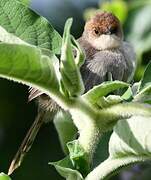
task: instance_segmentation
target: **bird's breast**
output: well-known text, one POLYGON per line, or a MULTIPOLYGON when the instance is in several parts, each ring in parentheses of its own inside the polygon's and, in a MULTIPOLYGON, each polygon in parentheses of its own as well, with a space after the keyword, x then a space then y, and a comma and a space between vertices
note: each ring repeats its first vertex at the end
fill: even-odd
POLYGON ((101 83, 108 80, 108 73, 111 73, 112 75, 113 80, 123 80, 124 74, 126 70, 126 64, 124 56, 119 50, 106 50, 102 51, 99 51, 95 53, 92 57, 93 58, 86 57, 86 60, 84 64, 81 69, 82 76, 86 89, 86 91, 92 88, 92 87, 101 83))

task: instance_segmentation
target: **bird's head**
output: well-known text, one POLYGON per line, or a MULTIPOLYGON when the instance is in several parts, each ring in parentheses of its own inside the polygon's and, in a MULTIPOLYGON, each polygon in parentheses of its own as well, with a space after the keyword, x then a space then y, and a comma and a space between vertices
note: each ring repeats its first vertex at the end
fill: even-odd
POLYGON ((117 17, 112 14, 113 13, 106 12, 102 12, 97 14, 88 21, 85 25, 83 36, 87 42, 91 44, 95 49, 100 50, 112 49, 116 48, 120 46, 123 39, 123 33, 120 22, 117 17))

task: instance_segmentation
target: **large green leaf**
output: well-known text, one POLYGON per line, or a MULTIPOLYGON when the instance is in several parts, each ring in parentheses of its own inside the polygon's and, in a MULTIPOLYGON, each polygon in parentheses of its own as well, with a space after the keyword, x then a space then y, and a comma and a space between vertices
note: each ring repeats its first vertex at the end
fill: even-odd
MULTIPOLYGON (((21 39, 25 41, 30 44, 37 46, 41 48, 45 48, 51 50, 55 53, 59 53, 61 48, 61 38, 60 36, 48 22, 45 18, 41 17, 24 5, 16 0, 1 0, 0 3, 0 25, 10 33, 12 33, 21 39)), ((2 35, 4 34, 0 34, 0 36, 2 35)))
POLYGON ((0 76, 3 77, 27 84, 28 85, 36 86, 42 90, 47 91, 54 91, 58 89, 59 87, 58 80, 57 80, 53 65, 53 59, 50 60, 48 56, 43 55, 39 49, 35 47, 31 46, 21 45, 16 44, 16 45, 4 43, 0 43, 0 76))
POLYGON ((30 4, 32 0, 16 0, 22 3, 27 6, 30 6, 30 4))
POLYGON ((151 135, 150 130, 151 132, 151 117, 133 116, 133 117, 127 120, 121 121, 119 121, 115 127, 112 135, 110 139, 109 146, 110 157, 115 158, 119 158, 125 156, 147 156, 151 158, 151 140, 150 142, 151 135))
POLYGON ((4 29, 1 25, 0 28, 0 42, 8 43, 13 44, 23 44, 31 46, 31 45, 22 40, 13 34, 6 31, 6 29, 4 29))
POLYGON ((101 180, 107 177, 110 177, 113 173, 115 174, 121 168, 131 164, 148 160, 151 160, 151 140, 150 142, 151 134, 151 117, 135 116, 134 116, 127 120, 119 121, 114 128, 114 129, 109 142, 109 155, 108 159, 103 162, 99 165, 91 172, 90 172, 86 178, 86 180, 91 180, 93 176, 93 180, 101 180))

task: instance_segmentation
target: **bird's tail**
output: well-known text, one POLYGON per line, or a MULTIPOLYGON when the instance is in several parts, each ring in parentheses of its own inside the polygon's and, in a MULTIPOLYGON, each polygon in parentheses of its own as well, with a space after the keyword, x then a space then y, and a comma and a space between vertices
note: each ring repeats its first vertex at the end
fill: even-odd
POLYGON ((40 111, 37 116, 34 122, 30 128, 22 143, 13 159, 10 166, 8 171, 8 175, 12 174, 16 168, 17 169, 20 166, 26 154, 30 149, 33 143, 40 128, 44 122, 44 117, 46 112, 44 111, 40 111))

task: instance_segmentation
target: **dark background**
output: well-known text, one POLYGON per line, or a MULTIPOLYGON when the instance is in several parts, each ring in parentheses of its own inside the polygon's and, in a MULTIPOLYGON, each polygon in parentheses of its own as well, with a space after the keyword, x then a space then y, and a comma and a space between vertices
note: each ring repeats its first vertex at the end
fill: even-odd
MULTIPOLYGON (((0 79, 0 171, 7 173, 7 171, 11 161, 28 130, 35 118, 37 111, 35 103, 33 102, 28 103, 28 87, 6 80, 0 79)), ((47 164, 49 163, 47 162, 59 160, 64 157, 58 139, 55 129, 52 123, 51 124, 47 124, 42 127, 33 145, 31 150, 26 157, 21 167, 15 171, 11 178, 14 180, 39 180, 43 179, 46 180, 50 179, 57 180, 63 179, 57 173, 54 168, 47 164)), ((142 75, 145 67, 151 58, 151 43, 147 41, 151 36, 151 8, 150 1, 138 0, 132 0, 130 1, 124 1, 127 5, 127 14, 123 24, 126 39, 128 39, 134 46, 136 50, 138 62, 138 68, 135 77, 135 81, 138 81, 142 75), (139 21, 140 26, 136 25, 139 21), (145 44, 145 47, 142 45, 145 44)), ((33 0, 31 4, 31 8, 48 19, 60 34, 62 34, 65 21, 69 17, 74 17, 74 23, 72 29, 72 33, 77 39, 82 33, 85 21, 84 16, 85 9, 92 8, 99 9, 101 1, 95 0, 33 0)), ((135 167, 132 169, 125 171, 119 176, 113 179, 131 180, 133 175, 133 179, 147 179, 151 175, 148 163, 142 166, 144 167, 135 167)), ((111 1, 103 1, 106 2, 113 2, 111 1)))

